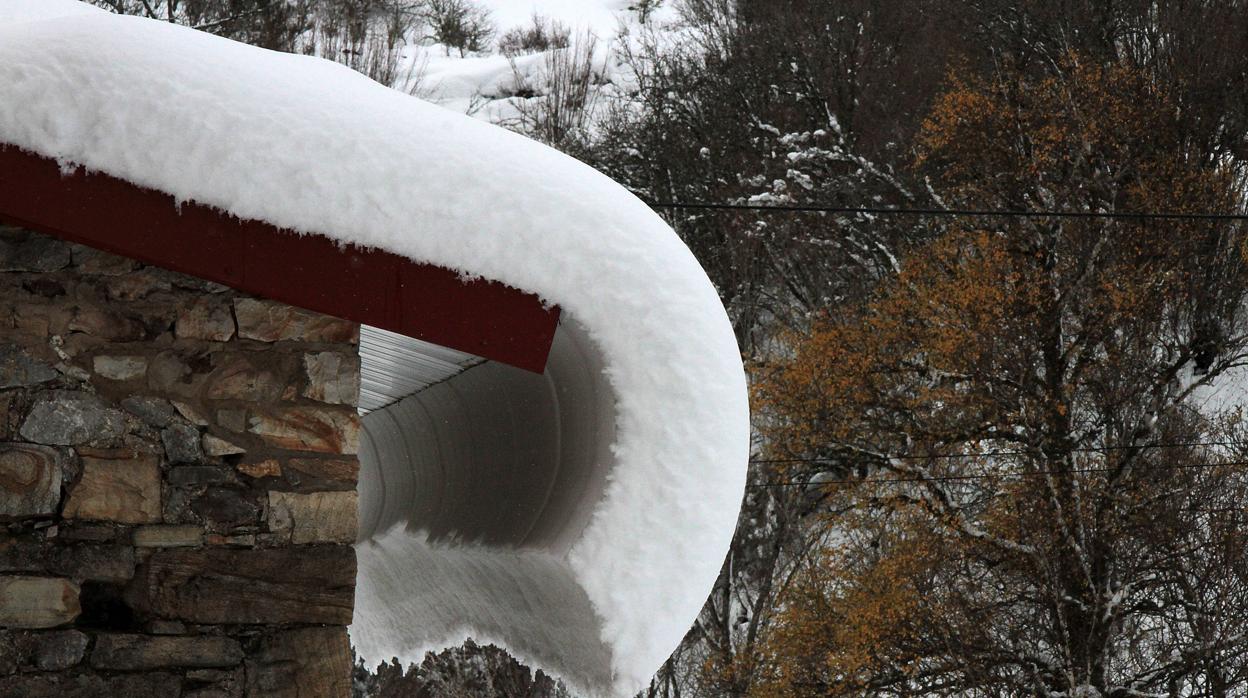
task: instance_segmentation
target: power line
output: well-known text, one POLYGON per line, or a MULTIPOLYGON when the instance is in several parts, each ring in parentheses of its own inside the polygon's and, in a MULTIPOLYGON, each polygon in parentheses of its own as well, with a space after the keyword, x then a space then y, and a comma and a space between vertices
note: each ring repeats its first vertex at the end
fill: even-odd
MULTIPOLYGON (((1086 453, 1126 450, 1145 450, 1171 448, 1186 448, 1216 446, 1224 446, 1235 447, 1248 446, 1248 442, 1238 441, 1192 441, 1190 442, 1162 442, 1150 444, 1126 445, 1114 445, 1064 448, 1056 451, 1061 454, 1086 453)), ((980 453, 891 454, 874 454, 864 451, 864 455, 869 455, 883 460, 967 459, 989 457, 1029 455, 1047 455, 1040 449, 1011 450, 991 451, 980 453)), ((805 458, 750 459, 750 463, 767 464, 804 463, 839 463, 838 459, 830 457, 813 457, 805 458)))
POLYGON ((1248 214, 1224 213, 1193 213, 1148 211, 1132 212, 1057 211, 1051 210, 1034 211, 979 209, 952 209, 802 205, 745 204, 698 202, 646 202, 651 208, 673 210, 735 210, 768 213, 821 213, 844 214, 967 217, 1063 218, 1068 219, 1185 220, 1222 221, 1248 221, 1248 214))
MULTIPOLYGON (((884 484, 975 481, 1005 476, 1032 477, 1052 475, 1112 472, 1118 467, 1097 467, 1052 469, 991 474, 912 476, 892 478, 854 478, 826 479, 814 482, 748 483, 746 488, 761 489, 795 487, 818 487, 831 484, 884 484)), ((1177 469, 1198 469, 1222 467, 1241 467, 1248 466, 1248 461, 1228 461, 1198 463, 1132 466, 1137 470, 1150 471, 1177 469)))

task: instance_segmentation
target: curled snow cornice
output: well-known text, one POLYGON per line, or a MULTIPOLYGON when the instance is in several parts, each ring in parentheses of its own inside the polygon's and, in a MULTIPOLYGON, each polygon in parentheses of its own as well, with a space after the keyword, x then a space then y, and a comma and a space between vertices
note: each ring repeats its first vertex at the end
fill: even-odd
MULTIPOLYGON (((601 639, 609 651, 610 683, 588 689, 623 694, 637 689, 678 644, 706 599, 729 546, 743 490, 748 446, 748 410, 744 375, 732 330, 716 292, 694 257, 663 220, 612 180, 575 160, 521 136, 401 94, 329 61, 262 50, 166 23, 93 11, 62 1, 0 0, 0 141, 248 219, 390 252, 511 285, 561 307, 596 350, 614 401, 612 462, 587 522, 564 550, 527 552, 518 547, 516 568, 552 564, 565 568, 592 605, 601 639)), ((376 651, 406 651, 375 643, 376 651)))

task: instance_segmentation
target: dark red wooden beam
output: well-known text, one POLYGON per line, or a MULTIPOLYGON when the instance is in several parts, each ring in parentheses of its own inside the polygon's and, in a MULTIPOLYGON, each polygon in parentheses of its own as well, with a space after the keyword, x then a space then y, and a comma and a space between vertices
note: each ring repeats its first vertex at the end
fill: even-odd
POLYGON ((192 203, 177 205, 172 197, 104 174, 78 171, 64 175, 56 161, 0 143, 0 220, 229 286, 256 295, 410 336, 540 373, 544 369, 560 314, 557 307, 546 307, 538 297, 490 280, 462 280, 456 272, 416 262, 388 252, 340 244, 319 235, 298 235, 256 220, 242 220, 213 208, 192 203))

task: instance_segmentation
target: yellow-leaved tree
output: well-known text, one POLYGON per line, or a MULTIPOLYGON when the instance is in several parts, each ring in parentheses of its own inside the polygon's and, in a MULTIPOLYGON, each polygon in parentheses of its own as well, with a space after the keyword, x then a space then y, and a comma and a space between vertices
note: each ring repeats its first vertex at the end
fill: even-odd
POLYGON ((865 303, 829 310, 807 334, 793 334, 791 356, 760 369, 757 395, 769 448, 785 481, 816 483, 823 510, 818 550, 789 583, 753 667, 752 695, 1139 697, 1242 695, 1248 686, 1248 446, 1235 401, 1210 398, 1248 358, 1243 225, 1227 220, 1080 217, 1085 213, 1240 211, 1244 184, 1225 168, 1190 151, 1169 95, 1128 65, 1093 65, 1072 54, 1047 79, 1002 72, 987 80, 954 80, 923 125, 917 166, 949 208, 1063 211, 1073 215, 961 218, 934 242, 909 252, 899 274, 865 303))

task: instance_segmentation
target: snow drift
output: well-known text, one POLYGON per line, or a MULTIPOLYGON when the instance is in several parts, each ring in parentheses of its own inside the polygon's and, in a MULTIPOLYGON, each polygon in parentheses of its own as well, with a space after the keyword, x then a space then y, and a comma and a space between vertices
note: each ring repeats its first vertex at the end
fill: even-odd
POLYGON ((639 688, 682 638, 711 588, 732 536, 745 478, 749 426, 745 381, 732 330, 715 291, 691 253, 657 215, 608 178, 577 161, 525 138, 390 90, 332 62, 262 50, 166 23, 108 14, 65 0, 0 0, 0 141, 231 213, 500 281, 562 306, 565 319, 546 376, 518 377, 503 367, 477 366, 446 383, 456 398, 420 393, 387 409, 395 427, 369 426, 374 455, 363 454, 362 521, 371 538, 359 544, 360 571, 354 642, 368 661, 419 660, 422 652, 473 637, 502 644, 589 693, 624 695, 639 688), (421 437, 420 418, 434 422, 471 449, 443 452, 421 437))

